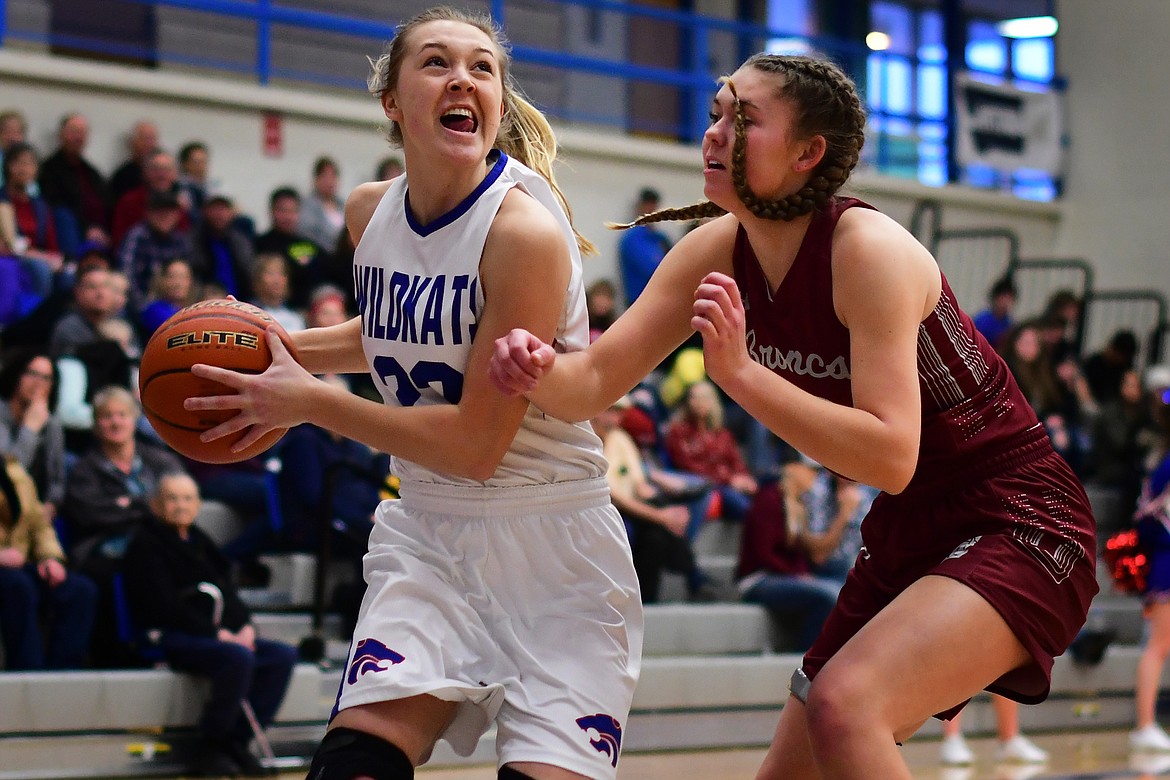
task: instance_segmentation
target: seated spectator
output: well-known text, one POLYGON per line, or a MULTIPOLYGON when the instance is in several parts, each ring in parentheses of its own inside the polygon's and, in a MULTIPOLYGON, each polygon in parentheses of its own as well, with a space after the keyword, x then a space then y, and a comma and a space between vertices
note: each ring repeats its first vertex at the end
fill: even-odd
POLYGON ((284 187, 274 190, 270 197, 270 209, 271 227, 269 231, 257 237, 254 246, 257 254, 277 254, 284 259, 289 280, 289 297, 292 308, 303 310, 307 307, 312 290, 323 282, 328 281, 328 255, 325 249, 299 232, 301 201, 299 194, 293 188, 284 187))
POLYGON ((380 161, 376 169, 374 177, 374 181, 388 181, 393 179, 404 173, 405 169, 403 164, 401 158, 392 155, 384 158, 380 161))
MULTIPOLYGON (((355 626, 364 587, 362 563, 373 521, 372 514, 380 499, 381 486, 389 471, 388 456, 371 450, 365 445, 314 425, 304 424, 292 428, 280 442, 280 456, 283 465, 279 477, 279 491, 286 544, 290 549, 315 553, 321 548, 322 537, 331 527, 341 532, 330 540, 333 560, 349 564, 351 579, 334 592, 333 605, 342 615, 342 637, 350 636, 355 626)), ((344 378, 338 375, 322 377, 326 382, 348 389, 344 378)))
MULTIPOLYGON (((27 142, 27 122, 24 116, 19 110, 7 109, 0 112, 0 162, 1 164, 10 147, 16 144, 27 142)), ((4 184, 4 179, 0 177, 0 186, 4 184)))
POLYGON ((1081 402, 1091 400, 1087 393, 1087 387, 1071 354, 1066 352, 1066 358, 1058 364, 1051 359, 1053 346, 1044 342, 1041 324, 1035 321, 1028 321, 1018 325, 1006 335, 1003 347, 1003 357, 1025 396, 1044 425, 1055 449, 1076 469, 1082 468, 1081 457, 1087 445, 1087 438, 1081 427, 1081 402))
POLYGON ((94 418, 93 401, 97 391, 106 387, 114 386, 137 391, 137 363, 139 354, 135 334, 131 325, 120 318, 113 317, 101 321, 97 326, 98 338, 77 348, 73 355, 61 357, 55 363, 60 378, 57 411, 65 433, 66 448, 70 453, 82 454, 90 448, 94 418))
POLYGON ((339 183, 339 169, 335 160, 324 155, 314 162, 312 190, 304 199, 301 205, 298 226, 299 232, 322 247, 331 247, 335 245, 342 230, 345 226, 345 201, 338 195, 339 183))
POLYGON ((1090 436, 1090 448, 1086 459, 1085 484, 1096 489, 1101 497, 1094 503, 1098 508, 1098 526, 1101 532, 1121 529, 1134 514, 1147 458, 1157 442, 1158 436, 1149 401, 1138 372, 1132 369, 1123 374, 1119 395, 1103 405, 1093 420, 1090 436))
POLYGON ((159 478, 151 502, 154 515, 146 519, 127 551, 124 566, 127 594, 136 626, 144 631, 158 631, 157 643, 171 668, 208 679, 211 692, 198 723, 202 741, 193 769, 198 775, 263 776, 269 773, 248 748, 252 733, 241 703, 247 701, 262 728, 271 724, 285 695, 297 659, 294 647, 259 637, 247 608, 240 599, 230 576, 229 565, 212 540, 193 523, 200 508, 199 488, 189 475, 169 473, 159 478))
POLYGON ((723 406, 715 386, 707 380, 690 385, 683 402, 670 424, 665 439, 666 449, 672 464, 675 468, 704 477, 715 485, 721 499, 722 513, 725 518, 740 520, 745 516, 758 487, 756 480, 748 470, 738 444, 723 422, 723 406))
POLYGON ((110 178, 110 193, 115 204, 123 195, 141 185, 144 179, 144 169, 149 158, 159 147, 159 132, 156 124, 148 120, 140 120, 133 125, 126 139, 129 156, 113 173, 110 178))
POLYGON ((109 227, 111 212, 111 198, 105 177, 84 156, 89 137, 89 123, 81 113, 71 113, 62 118, 58 131, 58 148, 44 162, 40 170, 39 183, 42 195, 53 209, 63 251, 69 255, 84 242, 92 242, 106 246, 110 244, 109 227))
POLYGON ((613 503, 625 520, 644 603, 656 603, 659 599, 662 571, 672 571, 686 576, 688 597, 694 600, 709 599, 710 593, 705 577, 698 567, 692 545, 707 515, 710 498, 706 490, 677 499, 650 481, 637 445, 620 424, 621 415, 631 402, 625 396, 611 407, 597 415, 592 422, 594 430, 601 439, 608 464, 607 478, 613 503))
POLYGON ((672 409, 682 402, 689 387, 697 382, 708 379, 705 372, 702 346, 693 347, 684 345, 673 357, 666 360, 663 365, 668 366, 657 389, 660 400, 667 409, 672 409))
POLYGON ((31 671, 47 669, 78 669, 84 663, 94 622, 97 589, 89 579, 66 569, 63 549, 38 497, 34 482, 14 459, 5 458, 0 465, 0 627, 7 669, 14 671, 31 671), (49 635, 43 641, 40 628, 44 618, 49 635))
POLYGON ((977 313, 972 319, 977 330, 986 338, 990 345, 998 351, 1002 350, 1001 339, 1013 327, 1013 312, 1018 299, 1018 291, 1011 277, 1005 276, 995 281, 989 292, 989 307, 977 313))
POLYGON ((187 259, 191 254, 191 247, 188 235, 180 226, 182 212, 177 198, 173 193, 161 192, 150 195, 144 219, 129 230, 119 252, 119 264, 130 280, 129 301, 132 308, 136 311, 140 309, 148 294, 150 282, 158 268, 170 260, 178 258, 187 259))
POLYGON ((1126 373, 1134 367, 1138 349, 1138 340, 1132 331, 1123 329, 1114 333, 1105 347, 1085 360, 1083 372, 1090 391, 1097 404, 1104 404, 1117 398, 1120 392, 1122 380, 1126 373))
MULTIPOLYGON (((130 309, 130 300, 132 293, 132 283, 129 275, 123 270, 114 269, 110 271, 108 279, 110 295, 110 307, 113 314, 118 318, 125 319, 130 309)), ((141 297, 135 303, 141 305, 141 297)))
POLYGON ((289 291, 290 281, 285 260, 279 254, 263 253, 258 256, 252 279, 254 296, 251 302, 268 313, 289 332, 306 329, 306 325, 303 315, 289 307, 289 291))
POLYGON ((306 320, 307 327, 329 327, 341 324, 349 320, 350 316, 346 310, 346 298, 344 293, 339 289, 331 285, 321 285, 312 294, 306 320))
POLYGON ((63 257, 58 243, 55 223, 49 203, 40 194, 35 194, 39 161, 37 151, 28 144, 16 143, 4 155, 3 168, 4 185, 0 190, 0 209, 11 210, 11 226, 15 228, 15 235, 5 235, 9 230, 0 230, 0 254, 12 254, 20 259, 29 291, 37 297, 37 301, 46 297, 53 291, 55 275, 62 269, 63 257))
MULTIPOLYGON (((379 500, 380 485, 363 478, 362 472, 387 474, 389 465, 384 456, 371 450, 365 445, 316 426, 305 424, 292 428, 279 445, 282 465, 279 482, 284 528, 289 548, 314 553, 318 548, 321 534, 332 520, 342 520, 352 532, 351 536, 360 543, 360 550, 354 548, 358 559, 364 553, 366 539, 372 526, 372 513, 379 500), (326 504, 326 475, 330 468, 340 464, 352 465, 356 470, 339 469, 330 506, 326 504)), ((345 387, 344 381, 338 374, 322 378, 340 387, 345 387)))
POLYGON ((591 342, 611 326, 617 317, 616 306, 617 291, 613 282, 607 279, 601 279, 590 285, 586 291, 586 304, 588 315, 591 342))
POLYGON ((115 316, 112 307, 117 304, 111 293, 110 270, 96 266, 80 269, 73 285, 74 309, 66 313, 54 326, 49 342, 49 352, 55 358, 75 354, 79 347, 100 339, 97 328, 100 322, 115 316))
POLYGON ((251 239, 238 229, 235 224, 236 210, 230 197, 223 193, 211 193, 205 202, 202 218, 192 236, 191 265, 200 286, 213 284, 226 295, 230 294, 241 300, 248 300, 253 297, 251 278, 255 262, 255 256, 251 239))
POLYGON ((1065 358, 1070 356, 1079 361, 1081 357, 1079 339, 1083 315, 1082 299, 1070 289, 1062 289, 1054 292, 1049 298, 1039 319, 1042 338, 1046 351, 1054 365, 1061 363, 1065 358))
POLYGON ((192 225, 190 210, 191 206, 178 183, 178 169, 172 154, 157 148, 146 159, 143 183, 119 197, 114 208, 111 231, 111 240, 114 247, 122 247, 130 231, 147 217, 152 198, 161 195, 172 196, 178 208, 177 229, 184 233, 189 233, 192 225))
POLYGON ((141 408, 129 390, 119 387, 107 387, 97 392, 93 400, 95 444, 72 468, 67 478, 64 511, 72 542, 71 557, 82 571, 96 576, 107 575, 116 570, 132 535, 150 515, 149 499, 162 474, 183 470, 180 461, 170 452, 154 445, 136 440, 135 431, 141 408))
POLYGON ((144 338, 148 339, 165 321, 182 309, 196 302, 199 298, 198 292, 190 264, 184 258, 173 258, 162 265, 156 272, 148 293, 146 305, 141 309, 140 322, 144 338))
POLYGON ((836 579, 842 586, 862 547, 861 524, 880 491, 874 488, 831 474, 813 461, 802 458, 799 462, 805 467, 816 470, 813 486, 801 499, 807 513, 808 533, 805 538, 813 573, 818 576, 836 579))
POLYGON ((217 501, 231 508, 240 521, 240 532, 221 547, 222 553, 237 566, 237 577, 241 586, 262 587, 268 584, 271 572, 259 559, 260 555, 274 549, 279 541, 275 536, 273 519, 270 515, 270 495, 273 487, 270 483, 267 470, 269 460, 277 456, 278 450, 272 450, 240 462, 221 464, 209 464, 186 458, 182 459, 186 471, 198 481, 204 499, 217 501))
POLYGON ((14 458, 32 478, 47 519, 52 522, 63 501, 65 488, 66 450, 62 425, 54 413, 57 397, 57 375, 54 362, 45 354, 33 350, 11 356, 0 371, 0 457, 14 458))
POLYGON ((796 633, 791 639, 794 646, 775 649, 804 652, 812 645, 836 603, 842 582, 835 576, 822 576, 814 573, 814 562, 810 552, 816 550, 819 555, 839 544, 844 524, 839 522, 834 529, 818 535, 810 530, 805 496, 815 487, 818 469, 814 465, 798 460, 784 466, 779 482, 769 480, 760 488, 744 520, 736 574, 738 588, 744 601, 764 605, 779 623, 796 620, 796 633))
POLYGON ((178 155, 179 175, 179 189, 187 203, 194 222, 198 222, 202 214, 207 198, 208 190, 209 151, 207 145, 199 141, 192 141, 183 145, 178 155))

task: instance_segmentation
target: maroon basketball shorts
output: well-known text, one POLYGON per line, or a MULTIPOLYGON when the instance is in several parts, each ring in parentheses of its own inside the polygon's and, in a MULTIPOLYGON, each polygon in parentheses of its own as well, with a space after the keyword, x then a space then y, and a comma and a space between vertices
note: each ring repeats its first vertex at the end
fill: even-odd
MULTIPOLYGON (((1098 589, 1095 570, 1095 523, 1084 491, 1064 460, 1045 442, 1040 446, 1032 444, 996 459, 990 473, 961 475, 930 486, 920 486, 896 496, 881 494, 862 525, 864 547, 821 634, 804 658, 803 670, 809 679, 866 623, 912 583, 926 575, 948 576, 972 588, 998 611, 1033 659, 987 686, 987 690, 1027 704, 1042 702, 1049 694, 1053 657, 1063 654, 1083 625, 1091 602, 1098 589)), ((952 718, 961 705, 938 716, 952 718)))

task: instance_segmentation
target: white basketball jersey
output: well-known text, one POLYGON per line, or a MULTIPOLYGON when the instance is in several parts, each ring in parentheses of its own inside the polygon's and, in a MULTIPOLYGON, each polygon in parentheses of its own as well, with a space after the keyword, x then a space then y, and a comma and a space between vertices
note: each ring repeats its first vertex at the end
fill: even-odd
MULTIPOLYGON (((408 206, 409 183, 405 174, 394 180, 378 205, 356 249, 354 264, 355 291, 361 318, 363 347, 375 382, 387 404, 406 406, 460 402, 466 365, 484 302, 478 269, 489 230, 507 192, 516 186, 542 204, 558 221, 570 250, 572 271, 555 340, 557 352, 578 351, 589 343, 580 256, 572 228, 545 178, 497 150, 489 157, 490 170, 479 186, 451 211, 427 225, 419 225, 408 206)), ((499 487, 549 483, 601 477, 607 472, 600 442, 587 423, 572 424, 546 416, 531 404, 512 444, 492 478, 485 483, 446 474, 397 457, 392 459, 392 471, 404 480, 499 487)), ((457 438, 459 430, 445 433, 457 438)))

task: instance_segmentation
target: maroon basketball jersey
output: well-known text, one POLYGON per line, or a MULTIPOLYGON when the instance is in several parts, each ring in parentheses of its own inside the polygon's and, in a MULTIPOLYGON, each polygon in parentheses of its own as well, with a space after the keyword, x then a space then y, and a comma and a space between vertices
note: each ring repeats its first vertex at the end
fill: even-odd
MULTIPOLYGON (((920 325, 918 335, 918 373, 923 413, 921 451, 911 486, 925 485, 962 474, 968 469, 1018 445, 1020 433, 1040 427, 1036 415, 1017 386, 1005 363, 975 328, 969 316, 960 309, 944 276, 941 296, 935 308, 920 325)), ((734 274, 746 307, 746 342, 752 358, 806 391, 839 404, 852 406, 850 371, 849 331, 838 319, 833 307, 831 252, 833 231, 842 213, 850 207, 874 208, 857 199, 835 198, 813 216, 795 260, 776 291, 771 291, 742 226, 738 232, 733 256, 734 274)))

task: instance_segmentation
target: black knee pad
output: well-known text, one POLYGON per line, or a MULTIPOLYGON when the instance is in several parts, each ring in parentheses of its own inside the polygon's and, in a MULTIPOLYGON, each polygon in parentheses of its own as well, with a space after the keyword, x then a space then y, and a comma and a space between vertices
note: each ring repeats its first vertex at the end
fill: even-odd
POLYGON ((498 774, 498 780, 532 780, 531 777, 514 769, 510 766, 507 765, 499 769, 498 774))
POLYGON ((368 777, 374 780, 414 780, 414 767, 404 752, 394 744, 380 737, 354 729, 339 727, 327 732, 316 753, 308 772, 306 780, 351 780, 368 777))

